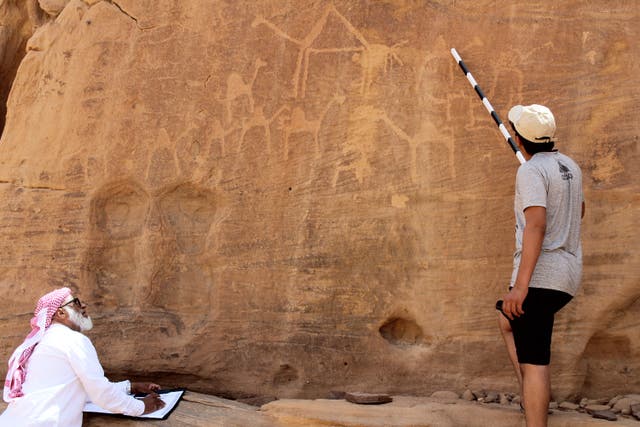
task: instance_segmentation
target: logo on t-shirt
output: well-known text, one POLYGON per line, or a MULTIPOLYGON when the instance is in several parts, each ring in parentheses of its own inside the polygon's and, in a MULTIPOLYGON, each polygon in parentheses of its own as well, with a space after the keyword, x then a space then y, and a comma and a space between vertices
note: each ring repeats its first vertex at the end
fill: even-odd
POLYGON ((569 168, 565 165, 559 161, 558 160, 559 170, 563 180, 569 180, 573 179, 573 176, 569 168))

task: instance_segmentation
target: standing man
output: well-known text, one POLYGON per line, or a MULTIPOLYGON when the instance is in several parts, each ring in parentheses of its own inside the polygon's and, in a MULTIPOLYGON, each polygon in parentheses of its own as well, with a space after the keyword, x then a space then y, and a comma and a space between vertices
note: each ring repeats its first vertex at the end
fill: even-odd
POLYGON ((86 305, 72 295, 68 288, 61 288, 44 295, 38 302, 31 323, 32 330, 21 345, 14 352, 9 361, 9 367, 5 383, 3 397, 10 404, 0 418, 0 427, 40 426, 55 427, 81 427, 85 402, 90 400, 101 407, 113 412, 136 417, 163 408, 164 403, 155 392, 161 388, 155 383, 131 383, 127 381, 112 383, 105 377, 94 347, 89 339, 82 333, 91 329, 94 324, 86 312, 86 305), (150 393, 143 400, 138 400, 128 393, 150 393))
POLYGON ((516 250, 514 254, 514 265, 509 292, 498 303, 500 328, 520 383, 527 427, 546 427, 550 392, 550 352, 554 315, 571 300, 579 288, 582 269, 582 258, 580 237, 581 219, 584 213, 581 169, 572 159, 554 149, 553 137, 556 129, 554 116, 547 107, 535 104, 527 106, 515 105, 507 116, 516 135, 516 140, 527 162, 520 166, 517 173, 514 204, 516 221, 516 250))

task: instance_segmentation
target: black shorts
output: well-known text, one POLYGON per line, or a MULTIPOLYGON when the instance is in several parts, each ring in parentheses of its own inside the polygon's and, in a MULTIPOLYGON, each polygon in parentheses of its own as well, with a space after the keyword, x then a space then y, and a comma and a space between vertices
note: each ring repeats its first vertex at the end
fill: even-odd
MULTIPOLYGON (((512 329, 519 363, 538 365, 549 365, 550 361, 551 340, 555 313, 565 306, 573 297, 567 293, 551 289, 535 288, 529 288, 527 295, 523 303, 524 314, 509 321, 512 329)), ((502 300, 495 305, 501 311, 502 300)))

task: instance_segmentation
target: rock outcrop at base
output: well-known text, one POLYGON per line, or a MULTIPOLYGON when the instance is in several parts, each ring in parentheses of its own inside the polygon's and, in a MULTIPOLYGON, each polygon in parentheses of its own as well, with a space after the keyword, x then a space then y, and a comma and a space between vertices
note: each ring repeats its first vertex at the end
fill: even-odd
MULTIPOLYGON (((382 405, 360 405, 341 400, 303 400, 289 399, 274 401, 259 408, 234 401, 187 391, 182 400, 166 420, 135 419, 128 417, 85 413, 83 427, 110 427, 114 426, 133 427, 157 426, 170 427, 177 426, 228 427, 302 427, 330 425, 336 427, 386 427, 392 425, 396 427, 410 426, 415 427, 461 427, 510 427, 524 423, 524 416, 517 405, 482 404, 460 400, 444 400, 438 397, 433 398, 400 396, 393 396, 393 402, 382 405)), ((560 410, 552 410, 549 416, 549 427, 631 427, 637 425, 637 421, 627 416, 620 416, 615 423, 573 410, 560 410)), ((5 404, 0 401, 0 411, 4 410, 5 404)))
MULTIPOLYGON (((516 391, 515 381, 496 327, 495 300, 502 296, 510 275, 513 240, 512 192, 517 162, 448 52, 456 47, 503 119, 511 104, 539 102, 548 105, 557 117, 559 147, 583 165, 587 213, 584 222, 584 268, 582 292, 557 316, 552 373, 555 395, 614 394, 637 388, 640 377, 638 247, 637 112, 638 86, 629 83, 638 71, 638 13, 634 2, 585 3, 542 0, 496 6, 494 1, 292 1, 40 0, 26 20, 32 33, 12 84, 0 146, 0 297, 4 317, 0 325, 0 360, 5 360, 26 333, 36 298, 54 286, 70 285, 88 304, 96 326, 91 334, 107 372, 148 376, 158 381, 231 396, 319 397, 336 388, 426 395, 438 389, 484 386, 516 391)), ((4 55, 2 67, 18 63, 4 55)), ((4 0, 0 8, 20 3, 4 0)))

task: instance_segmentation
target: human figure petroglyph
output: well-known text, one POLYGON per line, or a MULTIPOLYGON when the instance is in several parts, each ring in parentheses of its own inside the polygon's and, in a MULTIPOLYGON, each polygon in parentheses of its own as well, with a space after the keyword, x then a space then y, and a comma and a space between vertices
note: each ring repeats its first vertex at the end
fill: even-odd
POLYGON ((211 120, 211 141, 220 141, 221 154, 223 157, 226 153, 225 142, 228 135, 242 128, 239 126, 233 126, 225 129, 219 119, 215 118, 211 120))
POLYGON ((316 120, 311 120, 307 119, 305 111, 301 108, 297 106, 292 109, 288 123, 285 128, 284 145, 284 159, 287 160, 289 153, 289 139, 292 135, 306 133, 312 134, 314 139, 314 147, 316 156, 320 154, 319 135, 322 123, 331 108, 335 104, 341 105, 346 101, 346 96, 339 94, 341 95, 335 95, 327 104, 319 116, 316 120))
POLYGON ((253 113, 254 109, 253 86, 261 68, 266 66, 267 64, 264 60, 257 58, 254 63, 253 73, 249 81, 250 82, 245 82, 242 76, 236 72, 232 72, 227 79, 226 95, 223 100, 225 103, 227 114, 227 121, 228 123, 232 121, 232 109, 231 102, 241 97, 245 96, 248 98, 249 106, 249 112, 253 113))
POLYGON ((399 138, 407 143, 410 149, 410 170, 412 182, 417 182, 417 148, 419 141, 415 136, 413 137, 409 135, 391 120, 383 110, 379 116, 379 120, 383 121, 396 135, 399 138))
POLYGON ((446 77, 449 81, 454 79, 453 69, 455 65, 446 54, 448 50, 446 45, 444 39, 440 37, 433 44, 433 49, 425 53, 424 57, 418 71, 416 78, 416 86, 415 90, 420 100, 424 104, 424 108, 445 112, 447 122, 451 120, 451 104, 456 100, 464 97, 463 93, 452 93, 443 82, 446 77))
POLYGON ((333 188, 336 186, 340 173, 344 171, 350 171, 354 173, 357 180, 361 185, 366 177, 370 176, 372 171, 369 158, 375 150, 375 144, 377 133, 376 125, 379 119, 381 110, 368 105, 360 105, 349 116, 349 121, 347 138, 342 149, 343 158, 347 159, 346 163, 339 164, 336 169, 333 180, 333 188))
POLYGON ((417 179, 417 147, 419 143, 418 139, 409 135, 390 119, 385 111, 379 108, 367 105, 363 105, 356 108, 350 118, 348 136, 342 150, 344 158, 351 159, 337 166, 333 179, 333 187, 336 187, 341 172, 353 172, 360 185, 372 172, 370 158, 374 153, 378 134, 377 125, 383 123, 400 139, 408 143, 410 149, 411 163, 411 178, 414 183, 417 179))
POLYGON ((151 181, 156 182, 167 181, 179 171, 181 170, 181 163, 171 138, 166 128, 161 128, 158 133, 157 141, 157 145, 154 149, 149 158, 146 169, 146 177, 151 181))
MULTIPOLYGON (((458 164, 455 160, 455 153, 456 147, 453 136, 454 129, 460 126, 458 122, 454 124, 453 107, 461 102, 468 103, 468 108, 464 111, 473 111, 477 101, 462 92, 448 90, 445 80, 453 81, 456 64, 447 56, 448 50, 445 40, 440 36, 433 44, 433 49, 425 53, 424 58, 418 70, 416 81, 416 87, 417 99, 420 107, 424 112, 418 133, 428 140, 434 135, 450 135, 451 137, 443 139, 443 147, 442 151, 446 151, 448 158, 448 171, 451 177, 456 177, 458 164)), ((476 126, 475 114, 470 116, 464 126, 467 128, 476 126)))
MULTIPOLYGON (((530 55, 514 51, 497 53, 495 60, 490 63, 492 75, 488 75, 488 82, 486 92, 487 96, 493 98, 493 94, 500 94, 500 100, 507 105, 513 105, 523 101, 514 94, 519 94, 526 93, 525 87, 525 76, 521 69, 512 66, 512 64, 526 64, 530 55)), ((484 116, 478 122, 483 123, 487 123, 484 116)), ((481 109, 473 108, 472 112, 481 111, 481 109)))

